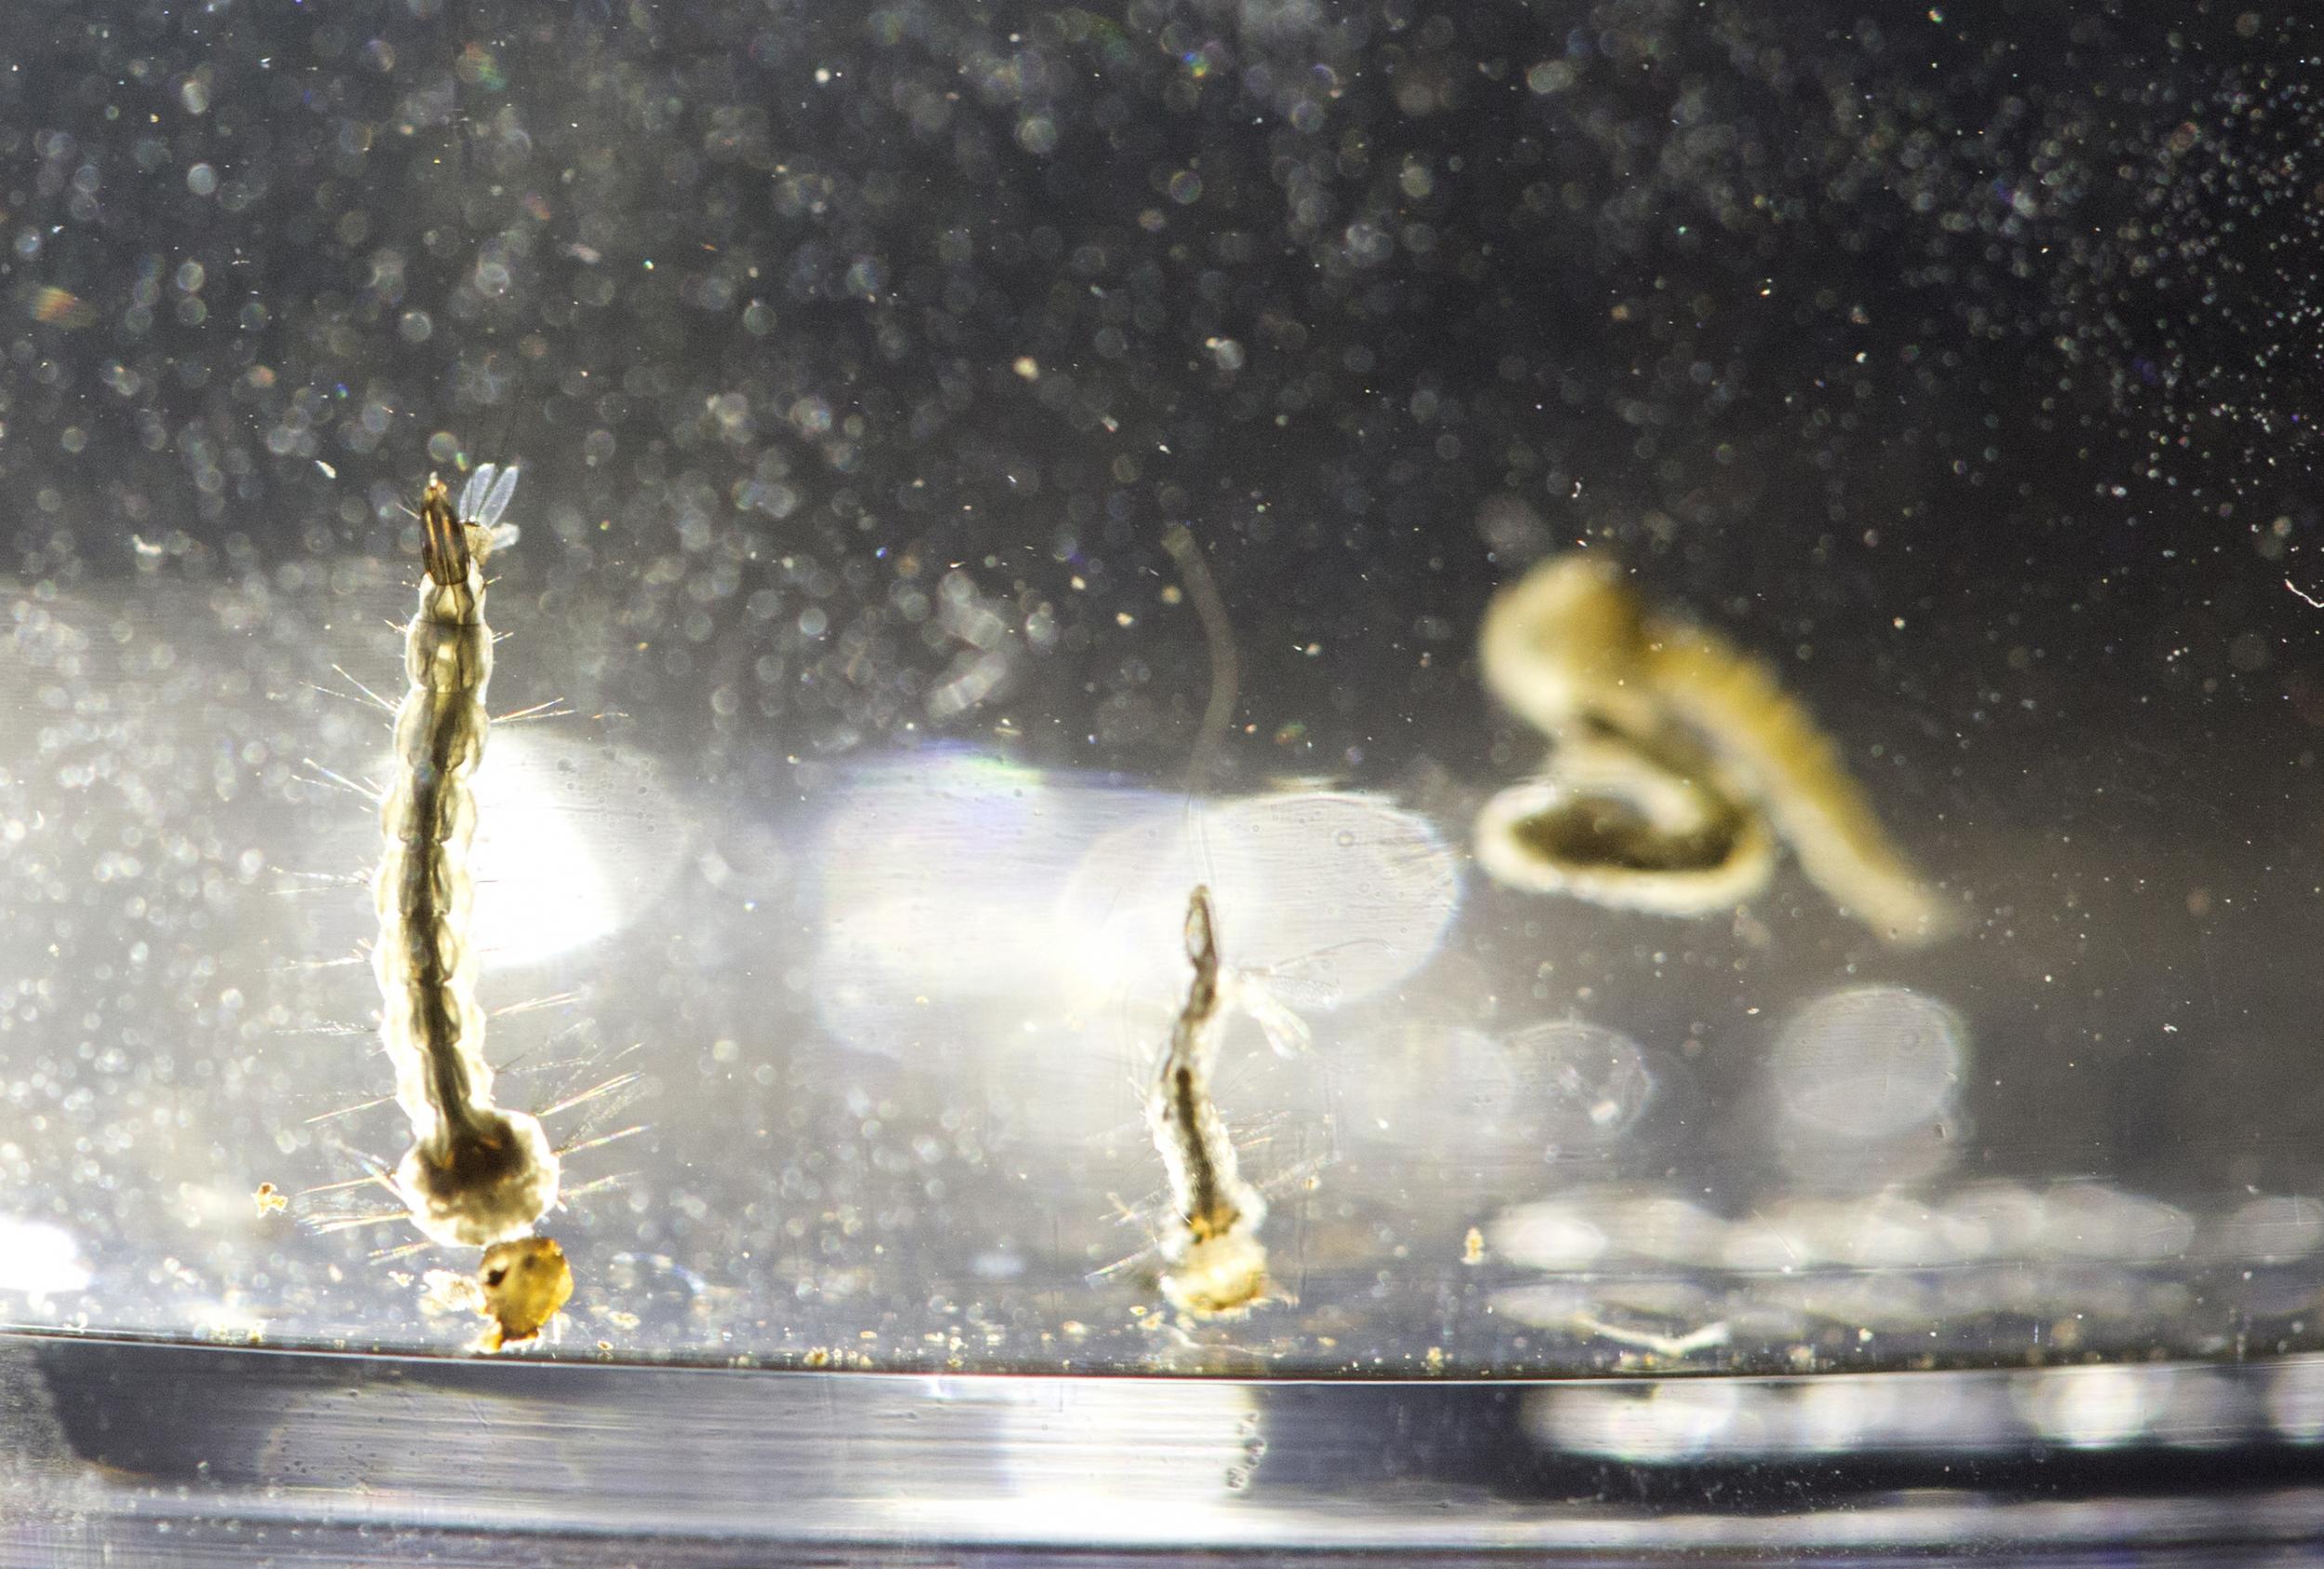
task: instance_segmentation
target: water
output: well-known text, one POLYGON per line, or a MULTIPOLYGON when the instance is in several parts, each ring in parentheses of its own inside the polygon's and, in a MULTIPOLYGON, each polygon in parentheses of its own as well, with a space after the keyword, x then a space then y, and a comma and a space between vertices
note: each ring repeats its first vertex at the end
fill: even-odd
POLYGON ((0 94, 8 297, 0 550, 0 1321, 15 1331, 452 1356, 479 1332, 380 1183, 411 1139, 376 1041, 376 811, 427 474, 521 460, 517 543, 492 558, 497 715, 480 781, 476 918, 496 1093, 568 1146, 558 1237, 578 1288, 535 1360, 681 1364, 837 1372, 1469 1378, 1736 1375, 1641 1395, 1543 1384, 1512 1431, 1545 1452, 1655 1465, 1969 1441, 1878 1380, 1908 1368, 1997 1381, 1976 1444, 2135 1450, 2193 1427, 2273 1446, 2317 1435, 2301 1360, 2192 1409, 2127 1372, 2160 1359, 2200 1391, 2231 1363, 2324 1351, 2324 1103, 2305 1089, 2324 895, 2313 786, 2324 678, 2313 547, 2315 55, 2307 22, 2255 11, 2171 18, 1627 4, 1476 13, 1248 3, 1082 10, 404 6, 377 13, 43 11, 0 94), (1478 632, 1494 592, 1578 549, 1616 563, 1648 614, 1714 636, 1802 703, 1959 930, 1918 949, 1885 943, 1781 855, 1765 888, 1685 918, 1510 887, 1479 868, 1476 820, 1550 745, 1481 676, 1478 632), (1236 987, 1217 1103, 1261 1193, 1274 1300, 1221 1321, 1172 1313, 1155 1278, 1172 1212, 1143 1101, 1190 979, 1179 929, 1194 884, 1210 886, 1236 987), (1767 1406, 1741 1378, 1807 1379, 1767 1406))

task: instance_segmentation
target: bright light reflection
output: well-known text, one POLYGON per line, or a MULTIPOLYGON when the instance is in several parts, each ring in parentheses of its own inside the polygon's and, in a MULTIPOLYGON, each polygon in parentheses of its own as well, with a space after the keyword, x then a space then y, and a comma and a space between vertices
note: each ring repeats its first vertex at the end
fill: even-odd
POLYGON ((1677 1382, 1655 1386, 1566 1387, 1540 1392, 1527 1408, 1528 1428, 1538 1439, 1561 1449, 1640 1463, 1680 1462, 1709 1452, 1726 1457, 1877 1453, 1895 1449, 1947 1449, 1956 1453, 2009 1446, 2021 1441, 2020 1417, 2010 1398, 2023 1384, 1948 1376, 1909 1380, 1892 1375, 1831 1375, 1793 1381, 1677 1382))
POLYGON ((2279 1433, 2293 1442, 2311 1444, 2324 1440, 2324 1358, 2302 1357, 2289 1361, 2274 1374, 2266 1397, 2267 1413, 2279 1433))
POLYGON ((2314 1198, 2295 1195, 2262 1195, 2243 1204, 2226 1222, 2212 1250, 2225 1257, 2245 1258, 2264 1264, 2278 1264, 2304 1258, 2324 1243, 2324 1204, 2314 1198))
MULTIPOLYGON (((969 1521, 968 1536, 1006 1538, 1021 1532, 1025 1520, 1039 1519, 1049 1539, 1111 1545, 1241 1542, 1248 1523, 1235 1507, 1263 1455, 1256 1394, 1248 1385, 1200 1380, 1152 1380, 1084 1381, 1063 1390, 1003 1380, 945 1380, 946 1391, 989 1408, 993 1427, 982 1450, 1000 1462, 1002 1474, 983 1498, 946 1496, 932 1506, 950 1530, 969 1521)), ((916 1513, 912 1498, 895 1498, 890 1505, 901 1523, 916 1513)))
POLYGON ((1227 962, 1262 978, 1269 991, 1295 1010, 1331 1009, 1375 995, 1410 975, 1435 949, 1459 903, 1453 857, 1429 823, 1376 797, 1339 792, 1297 792, 1186 806, 1173 799, 1091 846, 1056 902, 1059 935, 1071 943, 1083 995, 1170 993, 1183 984, 1180 933, 1189 888, 1206 882, 1214 892, 1227 962))
POLYGON ((2029 1424, 2042 1436, 2076 1448, 2109 1447, 2130 1442, 2144 1433, 2162 1411, 2167 1389, 2150 1371, 2131 1367, 2091 1366, 2047 1370, 2017 1387, 2019 1406, 2029 1424))
POLYGON ((1519 1286, 1495 1297, 1501 1312, 1527 1323, 1560 1328, 1620 1299, 1636 1259, 1710 1271, 1702 1304, 1696 1310, 1641 1302, 1639 1308, 1687 1325, 1761 1309, 1879 1331, 1921 1329, 2000 1311, 2047 1318, 2066 1311, 2093 1321, 2181 1314, 2193 1309, 2187 1286, 2152 1272, 2187 1259, 2266 1265, 2313 1244, 2308 1201, 2263 1198, 2209 1220, 2103 1181, 2070 1181, 2038 1191, 2003 1181, 1970 1184, 1950 1193, 1885 1193, 1846 1199, 1806 1193, 1768 1197, 1740 1218, 1725 1219, 1667 1189, 1617 1184, 1575 1185, 1552 1198, 1509 1206, 1486 1230, 1495 1252, 1512 1265, 1540 1271, 1561 1290, 1519 1286), (1580 1297, 1561 1288, 1578 1277, 1588 1284, 1580 1297))
POLYGON ((621 764, 603 751, 547 736, 518 732, 494 735, 484 767, 477 772, 478 830, 471 861, 477 886, 473 919, 488 969, 535 964, 596 942, 615 931, 643 900, 617 900, 607 873, 608 855, 635 861, 640 834, 623 833, 628 815, 610 806, 621 764), (627 837, 627 850, 608 840, 627 837))
POLYGON ((80 1258, 78 1246, 72 1233, 51 1223, 0 1216, 0 1291, 19 1293, 35 1299, 86 1289, 92 1273, 80 1258))
POLYGON ((946 754, 868 767, 853 778, 825 825, 820 850, 824 945, 814 970, 825 1026, 853 1044, 887 1051, 907 1050, 948 1007, 981 1005, 1013 1027, 1071 1026, 1131 1000, 1166 1005, 1185 987, 1182 930, 1190 888, 1208 881, 1217 897, 1228 961, 1295 1011, 1327 1009, 1377 995, 1414 972, 1433 952, 1458 904, 1454 855, 1424 820, 1373 796, 1311 791, 1190 806, 1176 793, 1106 785, 1063 773, 1037 773, 971 756, 946 754))
POLYGON ((1526 1407, 1526 1425, 1537 1438, 1554 1448, 1619 1459, 1664 1462, 1698 1456, 1713 1449, 1751 1449, 1759 1446, 1763 1400, 1747 1407, 1743 1390, 1729 1381, 1668 1380, 1651 1385, 1554 1390, 1531 1397, 1526 1407))

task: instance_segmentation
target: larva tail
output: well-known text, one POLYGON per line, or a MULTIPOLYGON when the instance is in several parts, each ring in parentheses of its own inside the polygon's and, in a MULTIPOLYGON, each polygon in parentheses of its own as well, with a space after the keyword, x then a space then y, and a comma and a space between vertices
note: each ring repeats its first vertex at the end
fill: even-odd
POLYGON ((1656 618, 1646 627, 1657 690, 1675 715, 1704 736, 1720 758, 1748 784, 1816 885, 1895 947, 1922 947, 1943 940, 1958 930, 1961 916, 1922 877, 1891 838, 1837 747, 1801 704, 1783 690, 1767 666, 1703 626, 1656 618))

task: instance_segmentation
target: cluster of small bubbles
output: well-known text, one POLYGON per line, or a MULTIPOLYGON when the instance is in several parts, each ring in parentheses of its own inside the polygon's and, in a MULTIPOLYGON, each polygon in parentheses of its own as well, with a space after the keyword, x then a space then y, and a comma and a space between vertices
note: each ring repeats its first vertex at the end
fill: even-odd
MULTIPOLYGON (((297 916, 266 893, 279 842, 247 807, 284 767, 281 716, 220 700, 249 674, 205 648, 216 627, 236 653, 263 663, 277 632, 253 632, 252 606, 270 598, 269 581, 235 558, 248 591, 141 599, 133 612, 46 585, 9 610, 0 703, 28 719, 0 738, 0 900, 13 915, 0 946, 0 1097, 12 1110, 0 1160, 20 1195, 41 1192, 61 1227, 30 1226, 8 1246, 22 1262, 0 1289, 27 1293, 45 1315, 49 1292, 79 1290, 101 1266, 117 1268, 123 1242, 247 1210, 248 1195, 215 1180, 218 1140, 254 1146, 270 1139, 292 1053, 272 1044, 286 1020, 256 967, 235 959, 233 943, 285 943, 297 916), (222 1097, 207 1119, 186 1114, 186 1097, 222 1097)), ((188 1259, 232 1246, 223 1233, 188 1259)))
POLYGON ((2272 19, 2265 28, 2248 25, 2259 13, 2238 14, 2232 36, 2211 30, 2168 35, 2166 59, 2180 80, 2170 97, 2174 111, 2143 124, 2128 147, 2111 150, 2127 179, 2101 205, 2093 191, 2086 203, 2105 215, 2070 251, 2077 262, 2055 280, 2067 335, 2076 359, 2092 363, 2145 446, 2132 478, 2174 488, 2224 521, 2236 516, 2238 502, 2279 507, 2286 497, 2277 476, 2287 459, 2313 442, 2320 386, 2315 375, 2324 303, 2308 259, 2320 235, 2311 154, 2324 114, 2311 69, 2315 42, 2311 20, 2272 19))

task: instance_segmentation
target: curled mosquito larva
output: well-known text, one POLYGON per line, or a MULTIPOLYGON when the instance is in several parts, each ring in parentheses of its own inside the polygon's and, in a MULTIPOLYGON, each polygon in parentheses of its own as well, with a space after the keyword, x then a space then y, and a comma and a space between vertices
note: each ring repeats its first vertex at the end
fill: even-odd
POLYGON ((1197 887, 1191 895, 1185 927, 1186 950, 1195 973, 1147 1103, 1147 1121, 1168 1173, 1175 1222, 1162 1239, 1162 1291, 1174 1307, 1198 1317, 1242 1312, 1262 1300, 1269 1287, 1266 1250, 1257 1237, 1266 1212, 1265 1200, 1241 1175, 1228 1130, 1211 1098, 1211 1079, 1225 1022, 1228 981, 1221 967, 1213 910, 1208 888, 1197 887))
POLYGON ((1477 821, 1477 858, 1488 874, 1510 886, 1668 915, 1699 915, 1735 907, 1765 887, 1779 835, 1816 886, 1895 946, 1921 946, 1953 932, 1959 914, 1924 882, 1887 835, 1835 745, 1763 664, 1699 625, 1649 614, 1609 560, 1572 554, 1545 562, 1493 599, 1479 638, 1483 679, 1497 698, 1556 743, 1541 773, 1489 800, 1477 821))
POLYGON ((471 927, 474 880, 469 859, 477 818, 472 778, 482 759, 487 725, 484 702, 492 666, 493 635, 485 622, 483 562, 517 474, 512 468, 493 486, 490 467, 480 468, 462 494, 470 517, 456 512, 445 487, 431 475, 421 507, 424 576, 405 639, 407 689, 394 720, 395 765, 381 810, 384 850, 373 884, 380 928, 372 960, 382 997, 382 1041, 397 1073, 397 1101, 413 1126, 414 1142, 395 1169, 394 1185, 418 1229, 440 1245, 485 1246, 524 1235, 557 1199, 560 1162, 537 1119, 494 1104, 492 1070, 483 1054, 484 1014, 475 995, 478 965, 471 927))
POLYGON ((569 1300, 575 1286, 569 1263, 559 1243, 546 1236, 530 1236, 493 1246, 485 1251, 477 1276, 483 1313, 493 1321, 482 1338, 485 1351, 535 1338, 569 1300))

